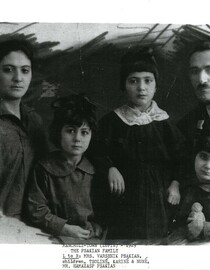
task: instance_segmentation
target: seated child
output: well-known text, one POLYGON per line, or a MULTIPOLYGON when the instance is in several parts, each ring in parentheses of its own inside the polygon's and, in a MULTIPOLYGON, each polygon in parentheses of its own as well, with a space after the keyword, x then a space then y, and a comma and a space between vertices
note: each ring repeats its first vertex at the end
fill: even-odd
POLYGON ((95 237, 100 237, 102 230, 100 226, 95 222, 92 202, 90 197, 91 191, 91 185, 95 171, 93 166, 85 156, 85 153, 90 143, 92 135, 96 128, 95 106, 90 103, 87 99, 81 95, 70 95, 70 96, 58 99, 52 104, 55 109, 54 118, 51 126, 50 139, 58 149, 49 153, 46 158, 38 162, 34 170, 33 180, 29 190, 27 205, 30 221, 35 225, 54 235, 63 236, 67 236, 79 239, 89 239, 95 237))
POLYGON ((180 212, 177 219, 179 225, 184 225, 186 229, 188 239, 191 240, 206 239, 210 239, 210 135, 202 134, 197 144, 196 148, 195 165, 195 175, 196 179, 195 184, 188 187, 187 191, 182 204, 180 212))

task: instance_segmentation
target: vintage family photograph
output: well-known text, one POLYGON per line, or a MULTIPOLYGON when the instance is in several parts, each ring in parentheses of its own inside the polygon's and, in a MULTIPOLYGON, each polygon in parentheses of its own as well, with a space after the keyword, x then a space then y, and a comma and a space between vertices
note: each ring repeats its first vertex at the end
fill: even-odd
MULTIPOLYGON (((5 245, 30 247, 34 245, 57 246, 92 246, 123 247, 127 246, 148 247, 207 247, 210 242, 210 23, 190 23, 90 22, 28 22, 21 21, 0 22, 0 232, 0 247, 5 245)), ((99 268, 94 263, 92 269, 99 268)), ((138 269, 137 263, 133 269, 138 269)))
POLYGON ((48 240, 62 242, 93 241, 105 243, 171 244, 175 243, 190 244, 194 241, 208 240, 210 234, 209 183, 210 179, 209 164, 209 153, 210 133, 208 107, 210 98, 209 91, 210 25, 140 24, 89 24, 59 23, 1 23, 0 49, 1 59, 0 81, 1 93, 0 107, 1 111, 1 179, 0 200, 2 213, 0 226, 6 227, 1 242, 32 242, 44 243, 48 240))

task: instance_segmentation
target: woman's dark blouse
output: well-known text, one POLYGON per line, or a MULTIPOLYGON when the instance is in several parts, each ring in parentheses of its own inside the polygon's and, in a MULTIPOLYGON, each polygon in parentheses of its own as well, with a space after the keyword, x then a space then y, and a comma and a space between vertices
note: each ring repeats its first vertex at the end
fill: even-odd
POLYGON ((23 214, 23 201, 27 182, 29 178, 29 175, 35 160, 46 154, 48 148, 47 145, 46 135, 43 126, 41 118, 33 109, 21 104, 20 111, 21 109, 21 120, 7 111, 0 108, 0 186, 0 207, 5 215, 21 218, 23 214))
POLYGON ((136 125, 130 126, 125 124, 113 111, 100 120, 98 134, 100 150, 106 158, 103 168, 107 168, 112 166, 117 167, 123 176, 125 181, 125 194, 119 198, 113 198, 112 205, 112 210, 113 214, 110 223, 110 235, 111 238, 153 238, 165 236, 168 229, 168 216, 167 189, 173 180, 181 181, 181 168, 183 164, 184 144, 183 138, 178 130, 169 120, 157 121, 141 126, 136 125))

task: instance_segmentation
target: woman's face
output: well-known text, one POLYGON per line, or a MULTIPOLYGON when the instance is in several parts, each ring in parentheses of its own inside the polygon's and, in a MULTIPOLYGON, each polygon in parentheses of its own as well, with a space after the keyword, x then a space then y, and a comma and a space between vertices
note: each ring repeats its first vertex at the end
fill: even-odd
POLYGON ((210 153, 209 153, 205 151, 201 151, 196 155, 195 162, 195 170, 198 180, 202 183, 210 184, 210 153))
POLYGON ((132 106, 138 107, 141 111, 145 111, 150 105, 155 93, 156 89, 156 83, 155 78, 153 73, 149 72, 134 72, 129 74, 126 80, 126 86, 125 86, 129 104, 132 106))
POLYGON ((61 131, 61 147, 64 152, 70 157, 76 157, 81 158, 81 157, 87 149, 89 145, 91 138, 92 133, 89 127, 85 122, 81 127, 78 127, 67 125, 64 126, 61 131))
POLYGON ((0 65, 0 97, 7 100, 19 100, 24 96, 27 91, 31 81, 32 76, 31 63, 31 62, 24 52, 20 51, 12 51, 1 60, 0 65))

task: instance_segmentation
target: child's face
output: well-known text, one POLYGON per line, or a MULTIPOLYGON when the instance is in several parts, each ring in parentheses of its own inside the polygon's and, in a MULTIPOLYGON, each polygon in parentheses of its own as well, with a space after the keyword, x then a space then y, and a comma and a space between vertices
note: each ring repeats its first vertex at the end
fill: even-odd
POLYGON ((126 80, 126 90, 128 99, 131 104, 137 107, 142 111, 147 109, 150 105, 156 90, 156 83, 155 78, 153 73, 149 72, 134 72, 129 74, 126 80))
POLYGON ((89 127, 86 123, 83 123, 83 125, 79 127, 71 126, 67 125, 63 126, 62 130, 61 131, 61 146, 62 150, 68 154, 69 156, 76 157, 81 157, 88 147, 90 142, 92 133, 89 127))
POLYGON ((196 155, 195 162, 195 170, 198 180, 202 183, 210 184, 210 153, 209 153, 205 151, 201 151, 196 155))

